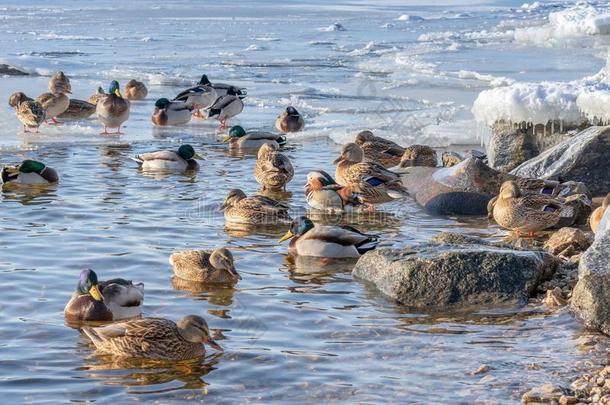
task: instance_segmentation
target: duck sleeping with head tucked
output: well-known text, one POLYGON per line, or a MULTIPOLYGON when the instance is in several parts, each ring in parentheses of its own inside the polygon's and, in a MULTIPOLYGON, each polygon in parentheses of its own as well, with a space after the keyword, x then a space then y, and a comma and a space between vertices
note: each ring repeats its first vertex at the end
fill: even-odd
POLYGON ((179 171, 196 170, 200 167, 195 159, 202 159, 202 157, 196 153, 194 149, 191 145, 186 144, 180 146, 177 151, 164 150, 136 155, 133 159, 140 165, 143 170, 174 170, 179 171))
POLYGON ((31 185, 36 184, 40 185, 45 184, 58 183, 59 177, 55 170, 38 161, 30 160, 23 160, 20 164, 12 166, 4 166, 0 175, 3 183, 27 184, 31 185))
POLYGON ((233 256, 229 250, 225 248, 219 248, 212 251, 195 250, 174 252, 171 256, 169 260, 175 275, 182 279, 209 284, 233 284, 242 279, 235 269, 233 256))

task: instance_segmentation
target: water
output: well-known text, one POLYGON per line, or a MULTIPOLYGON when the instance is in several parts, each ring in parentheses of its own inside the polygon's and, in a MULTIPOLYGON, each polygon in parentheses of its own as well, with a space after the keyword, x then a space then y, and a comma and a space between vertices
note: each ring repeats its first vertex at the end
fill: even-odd
MULTIPOLYGON (((418 140, 438 146, 479 142, 469 109, 473 99, 490 82, 459 76, 461 70, 518 80, 573 79, 593 73, 603 65, 596 40, 566 49, 519 44, 503 39, 451 39, 453 46, 445 40, 417 41, 423 33, 492 31, 504 21, 537 22, 545 12, 523 15, 510 8, 521 3, 508 1, 452 6, 346 3, 332 6, 267 1, 248 8, 229 9, 210 3, 173 2, 171 6, 141 2, 104 2, 90 7, 67 1, 54 9, 36 1, 27 6, 3 1, 0 16, 0 42, 6 59, 37 72, 40 76, 0 79, 0 100, 19 89, 33 96, 46 90, 47 74, 61 67, 72 79, 74 97, 85 98, 114 77, 123 83, 133 75, 149 83, 150 99, 135 103, 123 137, 101 137, 95 119, 41 129, 41 135, 20 135, 17 121, 7 106, 0 108, 0 162, 12 163, 28 157, 41 160, 60 172, 60 185, 38 190, 5 189, 0 196, 0 266, 2 285, 0 320, 0 389, 6 402, 145 401, 282 402, 466 402, 517 403, 525 388, 548 381, 566 382, 591 357, 574 344, 583 331, 566 311, 550 312, 536 306, 435 314, 406 311, 351 275, 351 264, 291 263, 285 256, 287 246, 275 243, 285 229, 246 234, 225 229, 222 215, 214 210, 233 186, 254 193, 253 156, 231 156, 214 124, 195 120, 184 128, 152 129, 149 118, 155 98, 174 94, 204 73, 223 82, 234 82, 249 88, 245 111, 234 122, 249 128, 271 129, 276 114, 290 102, 306 115, 306 132, 290 136, 286 152, 297 170, 287 200, 296 216, 305 209, 302 187, 309 169, 330 169, 341 142, 352 138, 355 130, 368 126, 405 144, 418 140), (226 352, 209 352, 204 361, 169 364, 127 361, 97 356, 79 332, 64 325, 62 309, 75 286, 78 271, 89 266, 103 278, 123 276, 146 284, 145 315, 175 319, 191 313, 205 316, 226 352), (244 279, 233 289, 214 288, 198 291, 173 280, 168 258, 173 250, 228 245, 244 279), (189 141, 205 158, 198 174, 145 175, 128 157, 144 151, 175 147, 189 141), (468 375, 484 362, 493 368, 487 375, 468 375), (398 21, 401 14, 419 15, 425 20, 398 21), (346 31, 323 30, 338 22, 346 31), (514 58, 515 47, 523 58, 514 58)), ((384 246, 411 246, 441 231, 464 232, 497 239, 505 234, 484 219, 435 218, 427 215, 411 201, 385 205, 377 217, 353 220, 361 230, 381 233, 384 246)))

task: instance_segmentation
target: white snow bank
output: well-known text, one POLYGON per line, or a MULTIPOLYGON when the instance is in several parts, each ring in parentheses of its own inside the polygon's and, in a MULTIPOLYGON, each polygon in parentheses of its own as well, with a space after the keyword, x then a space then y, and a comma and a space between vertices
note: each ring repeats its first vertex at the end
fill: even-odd
POLYGON ((424 17, 416 15, 412 15, 404 14, 397 18, 398 21, 423 21, 424 19, 424 17))

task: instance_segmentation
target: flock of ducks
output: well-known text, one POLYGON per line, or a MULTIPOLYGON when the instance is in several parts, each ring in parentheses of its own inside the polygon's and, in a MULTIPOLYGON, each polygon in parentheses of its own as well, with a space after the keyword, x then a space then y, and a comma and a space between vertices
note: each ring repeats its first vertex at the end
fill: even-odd
MULTIPOLYGON (((120 356, 172 360, 182 360, 201 356, 205 353, 204 344, 222 350, 212 338, 206 320, 196 315, 186 316, 177 323, 162 318, 141 318, 144 298, 144 285, 120 278, 100 282, 95 271, 82 270, 76 289, 64 310, 66 321, 79 324, 99 352, 120 356), (102 326, 82 326, 83 322, 113 322, 102 326)), ((401 171, 410 166, 438 166, 436 150, 423 145, 401 146, 366 130, 357 134, 353 142, 343 145, 336 160, 335 178, 323 170, 308 172, 305 188, 306 203, 313 209, 328 212, 374 210, 377 205, 405 198, 408 194, 401 181, 401 171)), ((240 188, 229 191, 220 207, 227 226, 287 226, 287 230, 278 243, 290 240, 288 251, 290 255, 328 259, 355 258, 378 246, 380 236, 363 233, 351 226, 317 225, 307 217, 291 218, 288 204, 261 194, 247 196, 240 188)), ((255 151, 257 157, 253 177, 261 186, 262 191, 281 192, 294 177, 294 168, 289 158, 280 151, 287 141, 285 133, 302 131, 305 121, 295 108, 290 106, 278 116, 275 126, 281 134, 258 131, 247 132, 242 126, 232 126, 224 139, 230 149, 255 151)), ((182 125, 194 117, 216 117, 225 128, 226 121, 242 111, 246 90, 233 85, 211 83, 205 74, 196 85, 181 92, 174 99, 162 98, 156 101, 152 119, 154 125, 182 125)), ((489 214, 501 227, 521 233, 531 234, 557 225, 563 202, 550 195, 523 193, 516 182, 508 180, 488 206, 489 214)), ((224 247, 212 251, 194 250, 173 253, 169 259, 176 277, 191 283, 233 285, 242 279, 235 267, 233 255, 224 247)), ((61 71, 50 79, 48 92, 33 100, 21 93, 12 94, 9 100, 26 132, 48 120, 55 125, 69 107, 70 81, 61 71)), ((93 105, 106 134, 108 128, 119 128, 129 117, 130 100, 142 100, 149 94, 143 83, 131 79, 126 86, 124 98, 116 81, 112 82, 107 93, 100 88, 86 103, 93 105)), ((200 157, 191 145, 185 144, 174 150, 163 150, 140 154, 133 157, 143 170, 197 171, 200 157)), ((16 166, 4 166, 0 174, 3 182, 29 185, 55 183, 60 179, 57 172, 40 161, 25 160, 16 166)), ((610 202, 610 193, 591 217, 591 226, 594 231, 610 202)), ((449 152, 442 157, 443 166, 452 166, 460 160, 449 152)))

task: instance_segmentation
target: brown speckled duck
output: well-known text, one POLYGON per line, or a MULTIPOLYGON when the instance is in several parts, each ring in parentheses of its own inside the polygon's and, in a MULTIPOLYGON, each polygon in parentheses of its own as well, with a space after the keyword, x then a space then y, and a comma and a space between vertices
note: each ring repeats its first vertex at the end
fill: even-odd
POLYGON ((69 98, 66 94, 71 94, 71 85, 69 79, 62 71, 55 73, 50 80, 48 85, 50 92, 44 93, 37 97, 36 100, 44 109, 46 119, 51 119, 52 123, 55 124, 61 123, 56 118, 68 109, 69 105, 69 98))
POLYGON ((14 107, 16 116, 23 125, 23 132, 28 133, 32 127, 37 133, 39 126, 45 121, 45 111, 41 104, 28 97, 23 92, 16 92, 11 95, 9 99, 9 105, 14 107))
POLYGON ((394 142, 374 135, 371 131, 366 130, 358 133, 355 139, 355 143, 360 146, 364 153, 364 157, 368 160, 374 161, 380 164, 386 168, 392 167, 398 165, 404 153, 405 149, 394 142))
POLYGON ((96 105, 83 100, 74 99, 70 99, 68 108, 64 112, 58 116, 58 118, 65 119, 71 119, 76 120, 81 119, 85 119, 91 116, 96 110, 96 105))
POLYGON ((90 96, 87 101, 93 105, 97 105, 98 101, 105 97, 107 95, 101 86, 98 86, 96 93, 90 96))
POLYGON ((255 225, 267 225, 286 224, 291 222, 291 218, 288 213, 288 206, 273 199, 259 195, 255 195, 248 197, 241 189, 233 189, 228 194, 224 202, 219 209, 224 212, 226 222, 230 224, 255 225))
POLYGON ((287 183, 291 181, 294 175, 294 169, 288 157, 278 151, 277 143, 265 143, 258 149, 257 159, 254 170, 254 176, 257 182, 262 185, 263 191, 270 190, 272 191, 285 190, 287 183))
POLYGON ((294 107, 290 106, 277 117, 275 125, 277 130, 283 133, 294 132, 298 132, 303 130, 304 126, 304 119, 294 107))
POLYGON ((437 167, 437 155, 434 149, 425 145, 412 145, 406 148, 396 168, 392 168, 392 171, 414 166, 420 166, 437 167))
POLYGON ((610 204, 610 192, 604 199, 601 206, 595 209, 592 213, 590 217, 590 225, 593 232, 596 233, 598 226, 600 222, 603 217, 606 210, 610 204))
POLYGON ((233 256, 229 250, 225 248, 219 248, 210 252, 201 250, 195 250, 175 252, 171 255, 169 260, 173 268, 174 274, 182 279, 194 281, 201 283, 218 284, 233 284, 242 279, 235 269, 233 256))
POLYGON ((148 91, 146 85, 142 82, 138 81, 134 79, 130 79, 125 85, 125 97, 129 100, 143 100, 147 97, 148 91))

